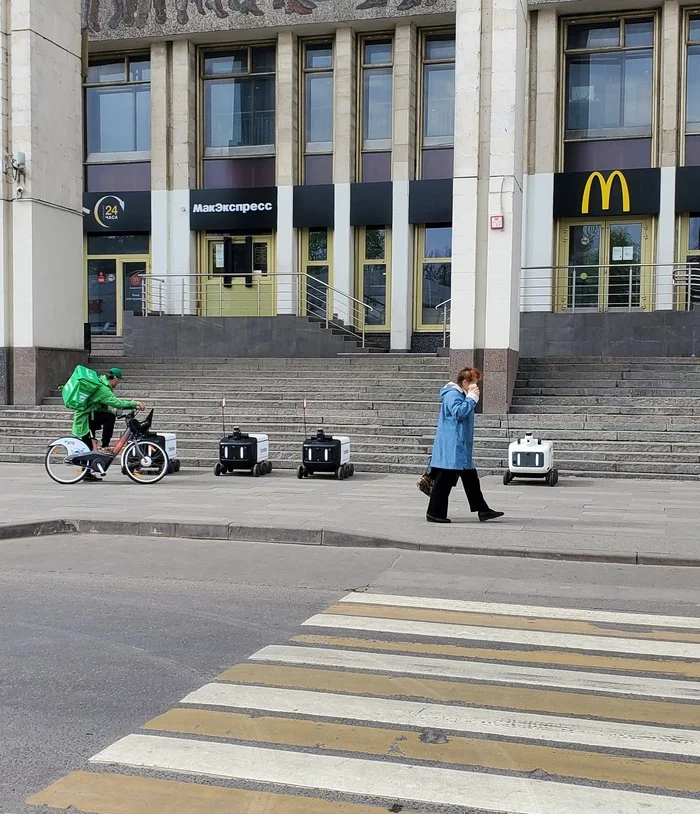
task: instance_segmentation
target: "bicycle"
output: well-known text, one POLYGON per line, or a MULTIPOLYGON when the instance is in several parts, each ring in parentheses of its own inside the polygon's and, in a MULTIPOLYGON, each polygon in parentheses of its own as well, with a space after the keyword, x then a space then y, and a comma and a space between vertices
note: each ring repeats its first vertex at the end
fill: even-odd
POLYGON ((70 435, 49 443, 45 459, 45 468, 50 478, 61 485, 70 485, 82 482, 89 474, 102 478, 121 453, 121 471, 138 484, 153 484, 163 479, 170 469, 169 457, 162 446, 149 438, 154 413, 152 409, 144 421, 138 421, 135 410, 117 413, 117 417, 125 420, 125 430, 115 445, 113 454, 91 449, 80 439, 70 435))

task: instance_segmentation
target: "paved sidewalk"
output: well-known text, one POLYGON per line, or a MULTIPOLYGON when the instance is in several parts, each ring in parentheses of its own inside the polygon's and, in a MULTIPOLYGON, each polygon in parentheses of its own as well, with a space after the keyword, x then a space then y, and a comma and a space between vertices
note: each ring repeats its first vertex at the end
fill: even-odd
POLYGON ((525 556, 562 556, 568 558, 655 563, 700 564, 700 485, 690 482, 562 479, 555 489, 536 483, 515 483, 505 488, 498 478, 484 478, 484 490, 490 505, 507 513, 503 520, 481 525, 469 511, 462 491, 454 490, 451 508, 452 525, 437 526, 424 522, 427 500, 415 487, 415 477, 360 474, 345 482, 319 478, 299 481, 291 471, 280 471, 256 480, 246 475, 215 478, 211 471, 184 470, 151 487, 131 483, 115 469, 104 483, 61 487, 51 482, 41 466, 0 464, 0 526, 55 519, 117 521, 143 524, 142 533, 147 533, 150 523, 213 525, 216 529, 175 530, 174 525, 159 530, 189 536, 223 536, 221 526, 231 526, 229 539, 321 543, 340 545, 401 545, 431 549, 441 545, 453 551, 506 553, 525 556))

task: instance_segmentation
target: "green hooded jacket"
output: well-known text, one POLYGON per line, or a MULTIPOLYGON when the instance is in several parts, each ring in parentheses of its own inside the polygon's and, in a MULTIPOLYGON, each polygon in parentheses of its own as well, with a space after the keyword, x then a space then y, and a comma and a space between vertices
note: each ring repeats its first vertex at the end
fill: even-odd
POLYGON ((82 408, 74 412, 72 434, 81 439, 90 432, 89 423, 91 417, 97 412, 113 409, 119 410, 134 409, 138 407, 138 403, 130 400, 123 400, 116 397, 106 375, 101 375, 100 380, 100 386, 85 403, 82 408))

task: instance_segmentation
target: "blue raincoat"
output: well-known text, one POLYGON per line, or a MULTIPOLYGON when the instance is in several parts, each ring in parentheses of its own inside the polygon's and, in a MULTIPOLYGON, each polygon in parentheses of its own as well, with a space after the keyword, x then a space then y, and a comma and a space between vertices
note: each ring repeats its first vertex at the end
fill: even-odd
POLYGON ((453 470, 473 469, 473 448, 475 400, 467 396, 462 389, 452 382, 440 390, 441 404, 440 415, 432 452, 431 467, 453 470))

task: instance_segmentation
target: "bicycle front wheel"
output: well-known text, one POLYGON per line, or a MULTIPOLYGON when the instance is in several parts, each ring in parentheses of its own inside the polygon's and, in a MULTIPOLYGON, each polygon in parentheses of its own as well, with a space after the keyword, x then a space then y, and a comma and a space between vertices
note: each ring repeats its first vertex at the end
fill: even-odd
POLYGON ((123 470, 132 481, 141 484, 151 484, 159 482, 167 474, 170 462, 167 454, 161 446, 151 441, 135 441, 128 445, 123 454, 122 463, 123 470))
POLYGON ((69 455, 74 453, 61 443, 56 443, 51 445, 47 451, 45 458, 45 468, 50 478, 56 482, 63 485, 69 485, 81 482, 86 476, 88 472, 86 468, 65 462, 69 455))

